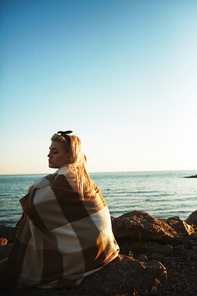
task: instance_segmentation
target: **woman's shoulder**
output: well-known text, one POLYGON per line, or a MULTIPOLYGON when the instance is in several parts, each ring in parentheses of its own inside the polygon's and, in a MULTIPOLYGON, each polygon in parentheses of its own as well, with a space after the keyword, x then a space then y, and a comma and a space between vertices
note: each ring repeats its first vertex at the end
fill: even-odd
POLYGON ((68 167, 69 166, 64 166, 60 168, 57 175, 71 176, 70 175, 72 174, 68 167))

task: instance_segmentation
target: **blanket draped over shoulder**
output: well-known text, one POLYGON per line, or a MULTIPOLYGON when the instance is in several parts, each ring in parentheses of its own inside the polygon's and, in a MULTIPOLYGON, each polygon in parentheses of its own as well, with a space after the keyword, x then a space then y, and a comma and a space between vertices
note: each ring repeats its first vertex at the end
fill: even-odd
POLYGON ((39 180, 32 191, 20 200, 23 211, 23 217, 12 249, 5 269, 1 279, 0 288, 15 288, 34 287, 50 289, 56 289, 70 287, 80 284, 83 278, 95 272, 118 256, 119 249, 112 232, 110 214, 104 199, 98 188, 94 184, 95 188, 94 196, 86 198, 82 197, 76 190, 76 183, 73 176, 66 166, 59 170, 57 174, 47 176, 39 180))

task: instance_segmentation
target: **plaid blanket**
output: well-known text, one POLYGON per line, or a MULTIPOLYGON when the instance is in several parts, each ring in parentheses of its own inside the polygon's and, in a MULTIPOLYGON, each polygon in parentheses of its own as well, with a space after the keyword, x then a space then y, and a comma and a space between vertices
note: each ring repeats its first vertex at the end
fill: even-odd
POLYGON ((118 256, 119 249, 112 232, 110 215, 106 204, 99 190, 95 184, 95 193, 93 197, 87 198, 83 198, 76 190, 76 182, 67 167, 59 169, 57 174, 47 176, 35 183, 35 188, 20 200, 23 211, 23 218, 5 269, 1 279, 0 288, 15 288, 34 287, 50 289, 56 289, 70 287, 80 284, 83 278, 95 272, 118 256))

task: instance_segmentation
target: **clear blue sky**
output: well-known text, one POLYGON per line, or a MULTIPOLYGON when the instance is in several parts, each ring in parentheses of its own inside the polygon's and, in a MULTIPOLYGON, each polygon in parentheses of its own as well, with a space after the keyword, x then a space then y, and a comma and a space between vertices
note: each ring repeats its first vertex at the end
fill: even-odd
POLYGON ((0 174, 46 173, 54 171, 47 167, 47 155, 51 136, 57 131, 70 129, 81 138, 84 152, 88 157, 88 172, 109 171, 185 170, 197 170, 197 21, 197 0, 121 0, 77 1, 61 0, 0 0, 0 169, 0 174))

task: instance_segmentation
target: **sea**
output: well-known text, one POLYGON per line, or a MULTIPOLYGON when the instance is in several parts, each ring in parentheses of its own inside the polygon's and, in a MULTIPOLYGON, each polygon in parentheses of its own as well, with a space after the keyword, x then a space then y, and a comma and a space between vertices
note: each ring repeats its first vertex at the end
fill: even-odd
MULTIPOLYGON (((115 217, 115 218, 133 210, 144 211, 156 218, 163 219, 176 216, 183 220, 187 219, 190 214, 197 209, 197 178, 184 178, 191 176, 196 175, 197 171, 157 171, 153 172, 130 172, 90 173, 89 175, 99 188, 103 195, 107 203, 111 216, 115 217)), ((0 175, 0 225, 15 226, 17 222, 20 218, 22 213, 21 207, 19 201, 27 192, 28 188, 32 185, 35 180, 46 175, 0 175)))

